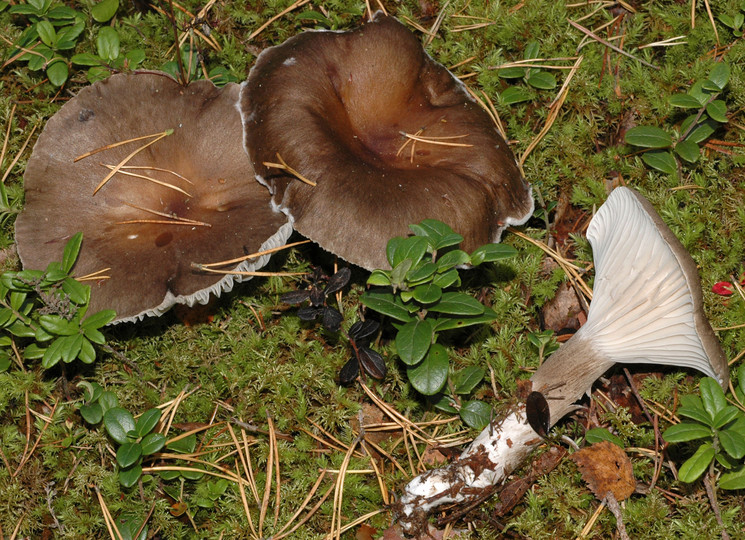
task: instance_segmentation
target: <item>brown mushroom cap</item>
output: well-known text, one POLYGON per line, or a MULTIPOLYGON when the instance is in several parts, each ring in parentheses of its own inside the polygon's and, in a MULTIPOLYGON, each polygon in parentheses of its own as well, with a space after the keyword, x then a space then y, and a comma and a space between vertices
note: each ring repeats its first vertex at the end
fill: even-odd
POLYGON ((243 87, 240 106, 243 117, 246 147, 260 181, 272 190, 274 204, 293 217, 296 230, 338 256, 368 269, 388 267, 384 251, 388 238, 409 233, 408 225, 426 218, 441 219, 464 237, 463 248, 470 251, 483 244, 498 241, 506 225, 524 223, 534 210, 530 187, 521 176, 512 153, 487 114, 471 99, 462 83, 425 53, 417 37, 395 19, 377 14, 374 21, 349 32, 308 31, 262 52, 243 87), (266 166, 265 162, 278 162, 277 153, 291 167, 318 185, 306 185, 284 170, 266 166), (408 140, 404 133, 462 146, 451 146, 408 140))
MULTIPOLYGON (((224 260, 283 244, 291 231, 285 215, 272 211, 266 189, 255 182, 253 169, 243 149, 241 120, 236 108, 240 87, 234 83, 218 89, 210 81, 198 81, 184 87, 164 73, 140 72, 115 75, 82 90, 50 119, 35 146, 24 177, 26 205, 16 224, 16 240, 21 261, 26 268, 45 268, 50 261, 60 260, 66 242, 75 232, 83 231, 83 245, 73 273, 78 277, 107 268, 110 278, 92 282, 91 310, 115 309, 118 321, 142 319, 145 315, 159 315, 176 303, 206 303, 210 294, 230 290, 239 277, 200 273, 189 264, 224 260), (74 162, 75 158, 93 150, 125 140, 170 130, 174 132, 134 155, 94 196, 94 189, 115 166, 153 137, 111 148, 74 162), (183 190, 173 189, 123 172, 150 177, 183 190), (203 224, 177 223, 183 217, 203 224)), ((254 270, 267 262, 268 257, 240 265, 241 270, 254 270)))

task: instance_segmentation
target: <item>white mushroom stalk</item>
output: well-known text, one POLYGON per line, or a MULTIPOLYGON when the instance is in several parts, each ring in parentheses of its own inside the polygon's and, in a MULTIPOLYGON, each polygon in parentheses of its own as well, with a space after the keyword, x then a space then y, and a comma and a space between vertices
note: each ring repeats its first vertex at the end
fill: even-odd
MULTIPOLYGON (((585 325, 537 370, 531 379, 533 391, 542 392, 549 406, 551 426, 577 407, 574 403, 589 391, 594 381, 616 363, 646 363, 695 369, 715 378, 724 388, 728 383, 728 367, 726 358, 703 312, 701 288, 694 261, 646 199, 628 188, 616 188, 593 218, 588 229, 587 236, 592 246, 596 271, 593 298, 585 325)), ((397 504, 398 519, 404 530, 411 533, 419 530, 429 512, 446 503, 464 504, 482 496, 484 491, 503 481, 540 444, 541 439, 526 421, 525 405, 521 404, 505 418, 491 423, 455 461, 443 468, 431 470, 413 479, 406 487, 397 504)))

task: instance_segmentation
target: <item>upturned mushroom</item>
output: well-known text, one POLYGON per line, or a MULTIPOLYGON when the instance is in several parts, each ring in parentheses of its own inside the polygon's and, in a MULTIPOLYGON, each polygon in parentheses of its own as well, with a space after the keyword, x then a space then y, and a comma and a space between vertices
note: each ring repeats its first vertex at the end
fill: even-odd
MULTIPOLYGON (((549 427, 576 408, 575 402, 589 391, 594 381, 615 364, 645 363, 694 369, 714 378, 725 388, 729 382, 728 367, 725 355, 704 314, 701 288, 694 261, 647 200, 633 190, 621 187, 614 190, 591 221, 587 234, 593 249, 595 276, 593 296, 585 325, 538 369, 531 379, 533 391, 543 393, 549 408, 549 427)), ((414 531, 430 511, 445 503, 464 503, 480 495, 486 489, 504 480, 542 440, 527 422, 525 405, 520 405, 504 419, 494 422, 479 435, 459 458, 444 468, 429 471, 410 481, 398 503, 397 512, 401 525, 408 531, 414 531)))
POLYGON ((533 212, 532 190, 522 176, 513 155, 487 113, 470 97, 464 85, 444 67, 428 57, 416 36, 395 19, 378 13, 371 22, 349 32, 308 31, 293 37, 281 45, 262 51, 242 88, 240 108, 243 116, 246 147, 260 181, 270 188, 274 205, 292 217, 295 229, 330 252, 367 269, 389 267, 384 253, 387 239, 408 233, 408 225, 430 217, 447 223, 464 237, 463 248, 470 251, 486 243, 499 241, 505 226, 523 224, 533 212))
MULTIPOLYGON (((142 319, 149 315, 159 315, 177 303, 191 305, 208 302, 209 297, 231 289, 243 277, 208 274, 191 269, 191 263, 224 260, 284 244, 292 229, 284 215, 272 211, 267 190, 254 181, 254 172, 242 146, 242 123, 236 108, 240 88, 234 83, 219 89, 207 80, 182 86, 165 73, 141 72, 115 75, 82 90, 50 119, 33 150, 24 178, 26 205, 16 224, 16 243, 24 268, 44 268, 50 261, 58 260, 69 237, 82 230, 84 242, 74 271, 77 278, 106 269, 103 277, 92 282, 91 310, 115 309, 118 322, 142 319)), ((253 271, 267 263, 267 256, 240 264, 234 270, 253 271)))

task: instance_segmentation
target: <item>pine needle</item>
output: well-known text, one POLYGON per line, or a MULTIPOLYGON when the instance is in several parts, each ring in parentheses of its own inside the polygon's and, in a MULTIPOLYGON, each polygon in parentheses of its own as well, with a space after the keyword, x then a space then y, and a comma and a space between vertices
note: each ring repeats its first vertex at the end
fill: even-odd
POLYGON ((307 178, 300 173, 295 169, 289 166, 284 160, 278 152, 276 156, 279 162, 279 163, 268 162, 264 162, 263 165, 267 167, 280 169, 285 170, 298 179, 304 183, 314 187, 318 184, 315 182, 307 178))
MULTIPOLYGON (((148 176, 126 171, 127 170, 121 170, 126 167, 120 167, 120 170, 116 171, 120 174, 124 175, 143 179, 156 184, 181 193, 188 197, 192 197, 192 195, 184 190, 172 184, 158 180, 154 178, 148 176)), ((115 166, 107 164, 100 164, 105 167, 106 167, 110 170, 114 170, 115 166)))

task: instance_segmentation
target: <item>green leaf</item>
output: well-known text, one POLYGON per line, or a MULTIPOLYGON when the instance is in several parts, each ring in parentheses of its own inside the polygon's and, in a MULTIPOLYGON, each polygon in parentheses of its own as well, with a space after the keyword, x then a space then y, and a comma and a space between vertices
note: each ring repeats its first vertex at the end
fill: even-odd
POLYGON ((402 361, 408 365, 412 366, 420 362, 426 355, 433 341, 433 330, 432 323, 426 319, 417 319, 407 323, 398 331, 395 341, 398 354, 402 361))
POLYGON ((405 279, 407 274, 414 263, 413 263, 412 259, 406 258, 397 263, 392 270, 390 274, 391 278, 391 285, 397 288, 403 288, 406 283, 405 279))
POLYGON ((722 447, 730 456, 738 460, 739 460, 745 456, 745 437, 736 430, 726 429, 718 432, 718 437, 722 447))
POLYGON ((406 238, 399 242, 393 254, 393 262, 392 267, 394 268, 406 259, 411 259, 413 267, 419 262, 427 251, 428 243, 426 238, 416 236, 406 238))
POLYGON ((146 540, 148 531, 148 526, 143 524, 142 519, 135 515, 127 514, 121 514, 116 520, 117 527, 122 538, 121 540, 146 540), (139 536, 135 537, 135 536, 142 528, 142 531, 139 536))
POLYGON ((519 79, 525 77, 526 73, 526 68, 516 67, 510 67, 499 69, 498 72, 499 77, 507 79, 519 79))
POLYGON ((12 363, 12 359, 9 353, 3 350, 4 351, 0 351, 0 373, 7 371, 12 363))
POLYGON ((665 430, 663 437, 667 442, 672 443, 689 441, 709 437, 712 435, 711 429, 700 424, 696 424, 685 422, 672 426, 665 430))
POLYGON ((688 94, 678 93, 671 96, 668 101, 673 106, 681 108, 690 109, 698 109, 705 105, 693 96, 688 94))
POLYGON ((679 470, 679 479, 687 483, 691 483, 701 476, 708 467, 714 457, 715 453, 713 446, 709 443, 703 443, 698 449, 692 457, 685 461, 679 470))
POLYGON ((118 34, 114 28, 107 26, 100 28, 97 39, 97 50, 100 57, 106 61, 114 61, 119 55, 120 40, 118 34))
POLYGON ((723 390, 716 380, 710 377, 704 377, 700 382, 700 389, 703 406, 711 419, 715 418, 717 414, 727 406, 727 402, 723 390))
POLYGON ((646 164, 651 167, 662 172, 673 175, 677 173, 677 163, 671 152, 667 151, 658 151, 653 151, 645 152, 641 157, 646 164))
POLYGON ((460 265, 464 265, 470 263, 470 258, 468 254, 461 250, 458 249, 449 251, 440 257, 437 261, 438 272, 443 272, 460 265))
POLYGON ((639 126, 628 130, 625 135, 625 143, 646 148, 666 148, 672 145, 672 138, 668 133, 660 128, 652 126, 639 126))
POLYGON ((78 257, 82 243, 83 236, 82 232, 78 232, 70 238, 64 249, 62 260, 62 269, 65 273, 69 273, 78 257))
POLYGON ((709 116, 714 120, 721 123, 728 123, 727 112, 727 108, 726 103, 722 100, 714 100, 706 106, 706 111, 709 116))
POLYGON ((485 262, 493 262, 513 257, 517 255, 517 250, 513 247, 509 245, 492 243, 484 245, 473 251, 470 258, 472 266, 477 266, 485 262))
POLYGON ((442 389, 447 380, 449 365, 449 361, 447 350, 441 345, 436 343, 431 346, 429 351, 423 361, 416 366, 407 368, 407 373, 409 380, 414 388, 421 393, 425 395, 431 395, 435 394, 442 389))
POLYGON ((154 408, 146 411, 137 419, 135 430, 138 437, 143 437, 151 432, 160 419, 162 413, 160 409, 154 408))
POLYGON ((427 261, 427 262, 420 261, 420 263, 409 271, 406 276, 406 280, 410 285, 418 285, 430 279, 434 275, 437 270, 437 266, 435 263, 427 261))
POLYGON ((475 400, 464 403, 460 410, 460 415, 462 419, 469 427, 480 430, 484 429, 489 423, 491 419, 492 413, 491 407, 483 401, 475 400))
POLYGON ((66 320, 58 315, 41 315, 39 319, 39 324, 48 332, 54 335, 68 336, 79 333, 79 329, 78 325, 66 320))
POLYGON ((81 350, 84 338, 81 334, 75 334, 77 335, 61 337, 56 340, 61 342, 61 358, 64 363, 70 363, 77 357, 81 350))
POLYGON ((143 438, 141 442, 142 450, 142 455, 150 455, 159 451, 162 449, 166 442, 166 437, 159 433, 150 433, 143 438))
POLYGON ((101 405, 98 403, 94 403, 89 405, 82 405, 79 410, 84 420, 90 424, 96 425, 102 420, 103 416, 103 411, 101 405))
POLYGON ((67 64, 64 60, 60 59, 49 64, 46 69, 46 73, 49 80, 54 86, 62 86, 68 78, 69 74, 69 69, 67 64))
POLYGON ((49 47, 54 47, 56 41, 57 35, 55 30, 53 26, 50 22, 46 20, 41 20, 36 25, 36 29, 39 36, 42 42, 49 47))
POLYGON ((606 429, 602 428, 594 428, 587 431, 585 435, 586 442, 593 444, 605 441, 615 444, 621 448, 624 448, 623 441, 617 436, 613 434, 606 429))
POLYGON ((106 325, 116 317, 116 312, 113 310, 102 310, 88 317, 82 322, 81 326, 84 330, 91 329, 97 329, 106 325))
POLYGON ((95 349, 89 340, 83 336, 80 336, 81 342, 80 350, 77 356, 83 363, 90 364, 94 362, 96 357, 95 349))
POLYGON ((497 319, 497 315, 491 308, 486 308, 483 314, 477 316, 462 318, 440 317, 435 324, 435 332, 468 327, 469 326, 488 323, 497 319))
POLYGON ((73 64, 87 66, 97 66, 101 65, 102 61, 99 57, 90 53, 79 53, 81 54, 76 54, 71 57, 71 61, 73 64))
POLYGON ((485 306, 472 297, 464 293, 456 292, 444 292, 441 299, 437 304, 429 307, 429 311, 454 315, 469 316, 482 315, 485 310, 485 306))
POLYGON ((453 285, 460 285, 460 279, 458 271, 455 269, 451 269, 447 271, 434 277, 432 283, 442 289, 444 289, 453 285))
POLYGON ((735 471, 722 474, 717 484, 718 487, 728 490, 738 490, 745 489, 745 467, 742 467, 735 471))
POLYGON ((128 442, 127 434, 135 429, 135 420, 130 412, 120 407, 115 407, 108 410, 104 413, 104 424, 108 433, 117 443, 122 444, 128 442))
POLYGON ((442 289, 436 285, 431 283, 417 286, 413 291, 413 298, 418 302, 422 304, 431 304, 437 302, 442 296, 442 289))
POLYGON ((428 402, 432 404, 432 406, 441 411, 451 414, 458 414, 458 409, 454 406, 455 402, 452 397, 443 393, 440 393, 433 396, 428 396, 428 402))
POLYGON ((395 252, 397 251, 400 244, 404 239, 403 237, 392 237, 386 245, 386 256, 389 264, 392 268, 394 266, 393 261, 395 252))
POLYGON ((526 80, 527 83, 535 88, 547 90, 555 88, 557 84, 556 78, 552 74, 545 71, 539 71, 529 75, 526 80))
POLYGON ((58 338, 53 341, 47 349, 46 349, 42 358, 42 368, 48 369, 53 366, 57 364, 60 360, 62 356, 62 338, 58 338))
POLYGON ((193 452, 196 446, 196 434, 190 434, 189 436, 167 443, 167 446, 169 450, 184 454, 188 454, 193 452))
POLYGON ((114 392, 106 390, 102 392, 100 398, 98 399, 98 403, 101 404, 104 415, 109 409, 115 408, 119 406, 118 398, 114 392))
POLYGON ((408 322, 413 319, 408 310, 403 304, 399 298, 390 293, 369 291, 360 297, 360 301, 366 306, 375 311, 399 321, 408 322))
POLYGON ((528 101, 532 98, 530 92, 519 86, 511 86, 502 91, 499 98, 503 105, 510 105, 522 102, 528 101))
POLYGON ((709 75, 708 80, 714 85, 716 89, 723 90, 727 84, 730 76, 730 68, 728 64, 724 62, 719 62, 712 70, 709 75))
POLYGON ((391 285, 390 272, 382 270, 374 270, 369 277, 367 281, 367 285, 380 286, 387 286, 391 285))
POLYGON ((102 23, 109 21, 117 12, 119 5, 119 0, 103 0, 91 8, 91 13, 93 17, 97 22, 102 23))
MULTIPOLYGON (((125 57, 128 60, 130 69, 132 69, 143 62, 146 58, 146 54, 144 50, 140 49, 133 49, 126 54, 125 57)), ((213 81, 214 84, 218 85, 219 81, 216 81, 213 77, 218 68, 222 68, 222 66, 217 66, 210 71, 210 77, 213 81)), ((230 82, 230 79, 226 78, 225 83, 230 82)))
POLYGON ((710 136, 714 133, 715 129, 711 121, 705 121, 693 130, 686 138, 686 140, 691 141, 697 144, 703 142, 710 136))
POLYGON ((455 373, 452 379, 453 385, 453 390, 455 394, 466 395, 471 393, 477 385, 483 381, 485 374, 485 370, 477 366, 469 366, 455 373))
POLYGON ((440 221, 432 219, 424 219, 421 223, 410 225, 409 228, 418 236, 426 237, 432 250, 440 250, 446 247, 456 245, 463 241, 463 237, 453 231, 450 226, 440 221))
POLYGON ((185 471, 180 471, 181 476, 189 480, 198 480, 204 477, 204 472, 197 471, 191 470, 183 470, 185 471))
POLYGON ((127 488, 131 487, 135 485, 139 479, 142 473, 142 467, 138 464, 129 469, 119 469, 119 476, 120 482, 123 487, 127 488))
POLYGON ((675 147, 675 151, 681 158, 690 163, 694 163, 699 160, 700 154, 700 150, 698 145, 689 140, 684 140, 677 143, 675 147))
POLYGON ((116 454, 117 463, 123 468, 127 468, 136 463, 142 455, 142 446, 138 443, 126 442, 120 446, 116 454))
POLYGON ((715 429, 720 429, 731 422, 740 414, 736 406, 727 405, 724 409, 720 410, 715 416, 712 423, 712 427, 715 429))

